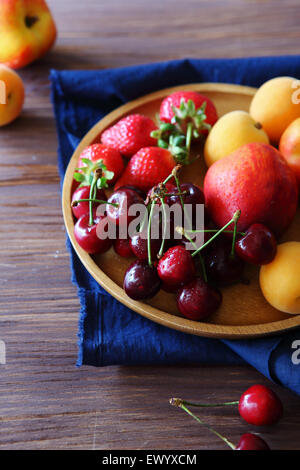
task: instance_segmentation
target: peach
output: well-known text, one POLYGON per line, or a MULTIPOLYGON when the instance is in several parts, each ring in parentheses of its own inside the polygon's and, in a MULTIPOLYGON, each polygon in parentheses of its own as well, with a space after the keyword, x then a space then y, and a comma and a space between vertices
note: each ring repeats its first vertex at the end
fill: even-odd
POLYGON ((300 187, 300 118, 298 118, 289 125, 282 135, 280 141, 279 146, 279 150, 287 162, 290 167, 294 172, 296 176, 299 185, 300 187))
POLYGON ((269 143, 269 138, 258 122, 257 124, 248 112, 236 110, 228 113, 221 117, 212 128, 206 140, 204 150, 204 155, 207 166, 209 166, 218 160, 230 154, 243 145, 248 143, 255 142, 269 143))
POLYGON ((267 301, 275 308, 283 312, 291 314, 300 314, 300 242, 293 241, 279 244, 276 256, 272 262, 261 267, 259 280, 262 292, 267 301))
POLYGON ((17 118, 21 112, 23 106, 24 100, 24 88, 23 83, 21 79, 17 73, 11 69, 5 66, 0 64, 0 127, 5 125, 11 122, 17 118))
POLYGON ((261 123, 264 129, 267 133, 272 143, 277 144, 279 141, 282 134, 289 124, 297 118, 300 117, 300 100, 295 100, 295 83, 297 83, 297 79, 290 77, 277 77, 266 82, 258 89, 251 102, 250 107, 250 113, 254 120, 261 123))
POLYGON ((281 234, 291 223, 295 215, 298 202, 298 185, 294 174, 278 151, 270 145, 259 143, 250 143, 241 147, 231 154, 219 160, 209 167, 204 180, 204 191, 206 204, 210 215, 217 225, 221 227, 229 221, 237 210, 242 210, 238 225, 239 230, 243 231, 254 223, 262 223, 268 227, 277 235, 281 234))
POLYGON ((53 44, 56 37, 56 27, 48 7, 44 0, 0 0, 0 62, 15 69, 23 67, 44 55, 53 44))

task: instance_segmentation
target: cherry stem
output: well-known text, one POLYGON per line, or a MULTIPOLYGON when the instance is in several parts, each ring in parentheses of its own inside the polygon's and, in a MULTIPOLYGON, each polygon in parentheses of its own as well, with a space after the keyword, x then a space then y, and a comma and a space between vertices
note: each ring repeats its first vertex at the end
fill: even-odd
POLYGON ((155 205, 155 200, 152 200, 151 205, 149 217, 148 227, 147 240, 148 261, 149 266, 152 267, 151 247, 151 225, 154 207, 155 205))
POLYGON ((165 242, 166 231, 167 225, 167 218, 165 205, 164 201, 164 197, 161 197, 160 199, 162 207, 163 213, 163 231, 162 240, 159 252, 157 256, 160 259, 162 256, 164 248, 165 242))
POLYGON ((102 200, 96 199, 97 198, 93 199, 86 198, 88 199, 79 199, 72 202, 72 207, 76 207, 80 202, 88 202, 92 201, 92 203, 107 204, 111 205, 115 207, 118 207, 119 205, 118 203, 114 203, 102 200))
MULTIPOLYGON (((176 227, 176 231, 186 237, 189 242, 192 243, 192 244, 197 251, 197 246, 195 243, 189 236, 183 228, 184 227, 176 227)), ((204 260, 200 252, 198 255, 200 260, 203 276, 205 282, 209 281, 208 280, 205 265, 204 260)))
POLYGON ((224 232, 226 228, 236 221, 240 216, 241 211, 239 210, 235 212, 235 213, 231 220, 226 224, 219 230, 205 243, 194 252, 193 252, 191 256, 193 257, 195 256, 209 244, 223 232, 224 232))
POLYGON ((177 400, 181 402, 184 405, 196 407, 216 407, 229 406, 238 405, 239 403, 239 401, 235 401, 219 403, 206 404, 202 403, 191 402, 181 399, 176 398, 171 400, 177 400))
POLYGON ((95 171, 92 182, 90 188, 89 199, 89 226, 92 226, 94 223, 92 205, 93 207, 93 200, 95 199, 96 193, 97 188, 96 187, 97 181, 99 177, 99 175, 97 171, 95 171))
POLYGON ((238 211, 238 213, 235 213, 234 218, 234 227, 233 236, 231 252, 231 256, 234 257, 235 253, 235 244, 237 232, 237 224, 241 214, 241 211, 238 211))
MULTIPOLYGON (((202 229, 204 230, 198 229, 200 230, 186 230, 187 232, 192 233, 215 233, 219 231, 218 229, 202 229)), ((233 233, 233 230, 224 230, 223 233, 233 233)), ((247 234, 244 232, 237 232, 237 234, 244 236, 247 234)))
POLYGON ((200 424, 207 428, 207 429, 218 437, 229 446, 232 450, 236 450, 236 446, 225 437, 219 433, 209 425, 203 421, 197 416, 188 408, 184 404, 183 400, 177 398, 173 398, 169 400, 169 401, 171 405, 176 406, 182 409, 200 424))

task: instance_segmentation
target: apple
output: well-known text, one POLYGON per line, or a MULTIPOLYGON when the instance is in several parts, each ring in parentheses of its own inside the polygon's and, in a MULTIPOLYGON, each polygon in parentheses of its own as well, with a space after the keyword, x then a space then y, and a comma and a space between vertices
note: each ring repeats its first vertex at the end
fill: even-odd
POLYGON ((299 185, 300 187, 300 118, 298 118, 289 125, 282 135, 280 141, 279 146, 279 150, 287 162, 290 167, 294 172, 296 176, 299 185))
POLYGON ((0 62, 12 68, 16 69, 21 68, 36 60, 46 53, 53 44, 56 38, 56 27, 48 7, 44 0, 0 0, 0 62))
POLYGON ((230 155, 219 160, 211 165, 206 174, 204 181, 204 191, 207 208, 210 215, 217 225, 221 227, 229 221, 237 210, 241 209, 241 215, 238 224, 238 230, 245 231, 252 223, 262 223, 271 229, 275 234, 279 235, 285 231, 292 221, 296 212, 298 201, 298 185, 294 174, 280 153, 271 145, 260 143, 249 143, 241 147, 230 155))
POLYGON ((277 254, 272 262, 261 267, 259 280, 262 292, 267 301, 275 308, 281 311, 291 314, 300 314, 300 242, 294 241, 279 244, 277 250, 277 254))
POLYGON ((4 65, 0 65, 0 127, 10 123, 18 117, 21 112, 23 106, 25 93, 23 83, 21 79, 17 73, 13 70, 4 65))

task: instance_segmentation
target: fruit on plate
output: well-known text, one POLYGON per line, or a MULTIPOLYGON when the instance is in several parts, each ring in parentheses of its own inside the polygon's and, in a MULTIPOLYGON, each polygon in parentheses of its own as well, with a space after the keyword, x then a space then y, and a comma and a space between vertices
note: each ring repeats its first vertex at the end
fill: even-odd
POLYGON ((300 187, 300 117, 299 117, 289 125, 282 135, 279 144, 279 150, 283 156, 286 160, 288 164, 295 174, 300 187))
POLYGON ((222 296, 221 292, 208 284, 201 279, 198 278, 183 286, 179 291, 177 297, 177 305, 180 312, 186 317, 192 320, 204 320, 218 309, 222 301, 222 296))
POLYGON ((238 256, 246 262, 257 265, 262 265, 270 263, 275 257, 277 249, 277 243, 274 235, 267 227, 262 224, 252 224, 248 229, 243 237, 239 238, 235 245, 235 250, 238 256))
POLYGON ((156 145, 156 140, 150 136, 151 132, 156 130, 156 126, 152 119, 140 114, 133 114, 127 116, 119 121, 114 125, 103 132, 101 136, 101 142, 107 146, 116 150, 126 157, 129 158, 136 153, 142 148, 156 145))
MULTIPOLYGON (((96 219, 91 225, 89 214, 87 213, 81 216, 77 221, 74 228, 74 235, 77 242, 80 246, 82 248, 89 254, 102 253, 106 252, 112 245, 112 241, 108 238, 103 239, 99 238, 97 231, 97 226, 100 219, 96 219)), ((105 219, 101 221, 105 225, 105 219)))
MULTIPOLYGON (((114 184, 122 173, 124 169, 124 163, 122 158, 120 152, 114 149, 109 148, 102 144, 97 143, 89 146, 83 150, 79 157, 78 162, 78 169, 86 166, 88 162, 85 160, 89 160, 96 165, 101 160, 104 165, 105 165, 107 170, 114 173, 113 178, 109 182, 109 184, 114 184)), ((94 169, 91 167, 91 173, 94 169)))
MULTIPOLYGON (((72 196, 72 211, 74 216, 78 219, 83 215, 89 212, 89 202, 88 200, 90 196, 90 186, 79 186, 74 192, 72 196)), ((100 188, 96 192, 96 197, 97 201, 101 201, 105 202, 107 199, 107 197, 104 190, 100 188)), ((97 206, 102 202, 93 202, 93 208, 97 208, 97 206)))
POLYGON ((165 180, 175 166, 174 160, 170 152, 166 149, 155 147, 146 147, 139 150, 130 160, 124 172, 115 185, 115 189, 117 189, 121 186, 126 185, 132 185, 145 191, 147 191, 155 185, 165 180))
POLYGON ((187 124, 192 121, 193 127, 200 133, 206 135, 210 127, 214 125, 218 118, 216 109, 213 103, 209 98, 194 91, 177 91, 166 97, 161 103, 159 117, 162 122, 169 123, 174 123, 179 122, 182 132, 186 132, 187 124), (192 106, 188 103, 191 101, 192 106))
POLYGON ((178 287, 182 284, 188 283, 194 279, 196 275, 195 265, 190 252, 186 250, 183 246, 179 245, 174 247, 169 248, 162 258, 160 260, 158 264, 158 274, 161 279, 166 285, 170 285, 172 287, 178 287))
POLYGON ((267 301, 275 308, 281 311, 291 314, 300 314, 300 242, 294 241, 290 241, 278 245, 277 250, 277 254, 272 262, 261 267, 259 281, 262 292, 267 301))
POLYGON ((281 401, 275 393, 267 386, 257 384, 252 386, 243 393, 239 401, 239 414, 247 423, 258 426, 265 426, 277 423, 281 418, 283 414, 283 407, 281 401))
POLYGON ((5 64, 15 69, 23 67, 43 56, 52 46, 56 38, 56 29, 54 21, 46 2, 42 0, 0 0, 0 62, 5 64))
POLYGON ((116 191, 109 197, 106 209, 108 219, 112 222, 119 226, 127 227, 130 222, 134 220, 135 216, 129 216, 128 213, 130 207, 134 204, 144 205, 144 201, 136 191, 129 189, 124 188, 116 191))
POLYGON ((160 288, 161 282, 154 267, 149 266, 147 262, 140 260, 136 260, 130 265, 125 274, 123 285, 125 291, 129 297, 135 300, 142 300, 150 298, 154 296, 158 292, 160 288))
POLYGON ((294 84, 297 79, 290 77, 276 77, 264 83, 257 91, 254 96, 250 105, 250 113, 254 120, 261 123, 264 129, 268 135, 272 143, 277 144, 279 141, 281 136, 290 123, 300 116, 300 104, 292 98, 295 92, 294 84))
POLYGON ((24 88, 23 83, 21 79, 18 74, 8 67, 0 64, 0 127, 10 123, 16 119, 21 113, 24 101, 24 88))
POLYGON ((206 270, 209 281, 218 286, 227 286, 233 284, 238 283, 243 281, 244 261, 239 257, 231 253, 232 249, 232 241, 228 238, 220 237, 215 241, 214 241, 204 254, 204 257, 206 266, 206 270))
POLYGON ((228 113, 221 117, 212 128, 206 140, 204 148, 204 153, 205 161, 208 167, 212 165, 216 161, 230 154, 245 144, 253 142, 269 143, 269 139, 266 133, 262 128, 261 124, 257 122, 245 111, 236 110, 228 113))
POLYGON ((133 255, 130 244, 130 240, 127 238, 125 239, 116 239, 114 243, 114 249, 117 254, 122 257, 127 258, 132 257, 133 255))
POLYGON ((249 228, 253 223, 261 223, 265 225, 277 235, 281 234, 291 223, 295 215, 298 202, 298 189, 295 176, 280 153, 272 146, 260 143, 250 143, 241 147, 230 155, 214 163, 208 170, 205 176, 204 185, 205 201, 210 215, 216 224, 221 227, 230 219, 235 211, 241 209, 241 215, 238 222, 238 230, 243 231, 249 228))

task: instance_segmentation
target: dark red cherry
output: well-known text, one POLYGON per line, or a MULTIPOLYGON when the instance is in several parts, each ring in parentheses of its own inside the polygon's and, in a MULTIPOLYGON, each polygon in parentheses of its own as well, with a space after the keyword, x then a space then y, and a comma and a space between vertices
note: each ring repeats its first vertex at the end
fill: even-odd
POLYGON ((144 200, 146 196, 146 193, 139 188, 136 187, 131 185, 126 185, 119 187, 118 190, 122 189, 129 189, 134 191, 144 200))
MULTIPOLYGON (((142 232, 135 235, 131 238, 130 243, 131 249, 134 254, 138 259, 143 260, 148 260, 148 238, 146 233, 142 232)), ((160 249, 161 243, 161 239, 157 239, 151 238, 150 240, 151 254, 152 260, 155 260, 160 249)))
POLYGON ((203 254, 204 252, 206 270, 209 280, 219 286, 225 286, 240 282, 242 281, 243 276, 244 262, 236 255, 231 256, 231 240, 224 237, 219 237, 209 245, 207 251, 204 247, 203 254))
POLYGON ((241 436, 239 443, 235 449, 236 450, 270 450, 270 448, 266 442, 260 437, 254 434, 250 433, 246 433, 241 436))
POLYGON ((177 305, 180 312, 186 317, 192 320, 204 320, 218 309, 222 301, 222 295, 220 291, 214 288, 199 278, 198 278, 185 285, 178 291, 177 300, 177 305))
POLYGON ((277 251, 277 243, 274 235, 265 225, 256 223, 250 226, 243 237, 238 240, 235 245, 235 249, 238 256, 246 262, 257 265, 269 264, 274 258, 277 251))
MULTIPOLYGON (((81 186, 83 187, 78 187, 74 192, 72 196, 72 203, 75 201, 82 199, 89 199, 90 191, 90 186, 81 186)), ((87 213, 89 213, 89 202, 87 201, 82 201, 84 202, 79 202, 76 206, 72 206, 72 211, 75 217, 78 219, 83 215, 87 213)), ((102 189, 97 189, 96 195, 96 199, 106 201, 107 197, 104 190, 102 189)), ((93 209, 99 206, 99 203, 94 202, 96 203, 93 203, 93 209)))
POLYGON ((89 214, 87 213, 80 217, 77 221, 74 227, 74 235, 77 242, 87 253, 92 254, 99 253, 103 253, 109 249, 112 245, 112 241, 107 238, 103 240, 98 237, 97 231, 97 227, 99 219, 93 225, 89 226, 89 214))
POLYGON ((281 402, 277 395, 268 387, 263 385, 254 385, 244 392, 241 397, 239 403, 239 412, 242 418, 250 424, 261 426, 270 425, 279 421, 283 413, 283 407, 281 402))
MULTIPOLYGON (((190 204, 194 205, 199 204, 204 204, 205 201, 204 194, 201 189, 197 186, 191 183, 184 183, 180 185, 180 192, 185 194, 181 195, 185 204, 190 204)), ((179 195, 177 195, 178 191, 177 187, 176 187, 171 191, 170 192, 174 194, 169 196, 169 204, 181 203, 181 200, 179 195)))
MULTIPOLYGON (((165 190, 168 194, 174 192, 174 191, 177 192, 177 189, 175 185, 171 183, 167 182, 165 185, 165 190)), ((159 193, 159 187, 157 186, 155 186, 149 190, 147 194, 147 199, 149 199, 152 195, 154 193, 159 193)), ((166 196, 164 202, 167 204, 169 204, 169 196, 166 196)), ((157 199, 157 204, 159 205, 162 203, 158 200, 157 199)))
POLYGON ((127 225, 137 216, 128 216, 128 210, 133 204, 137 204, 144 205, 144 202, 137 192, 131 189, 126 188, 124 189, 119 189, 112 194, 108 200, 108 202, 113 203, 119 205, 116 207, 110 204, 106 205, 107 216, 109 220, 113 222, 117 225, 127 225))
POLYGON ((114 243, 114 249, 117 254, 122 257, 128 258, 133 256, 133 252, 132 252, 129 239, 116 239, 114 243))
POLYGON ((123 285, 124 290, 129 297, 135 300, 141 300, 148 299, 152 297, 158 292, 160 288, 161 282, 158 276, 155 268, 149 266, 147 262, 140 260, 136 260, 130 265, 125 274, 123 285))
POLYGON ((177 246, 169 248, 162 258, 160 260, 158 264, 158 274, 164 284, 175 287, 178 286, 178 287, 183 283, 187 283, 194 279, 196 275, 196 271, 194 262, 190 252, 186 250, 183 246, 177 245, 177 246))

